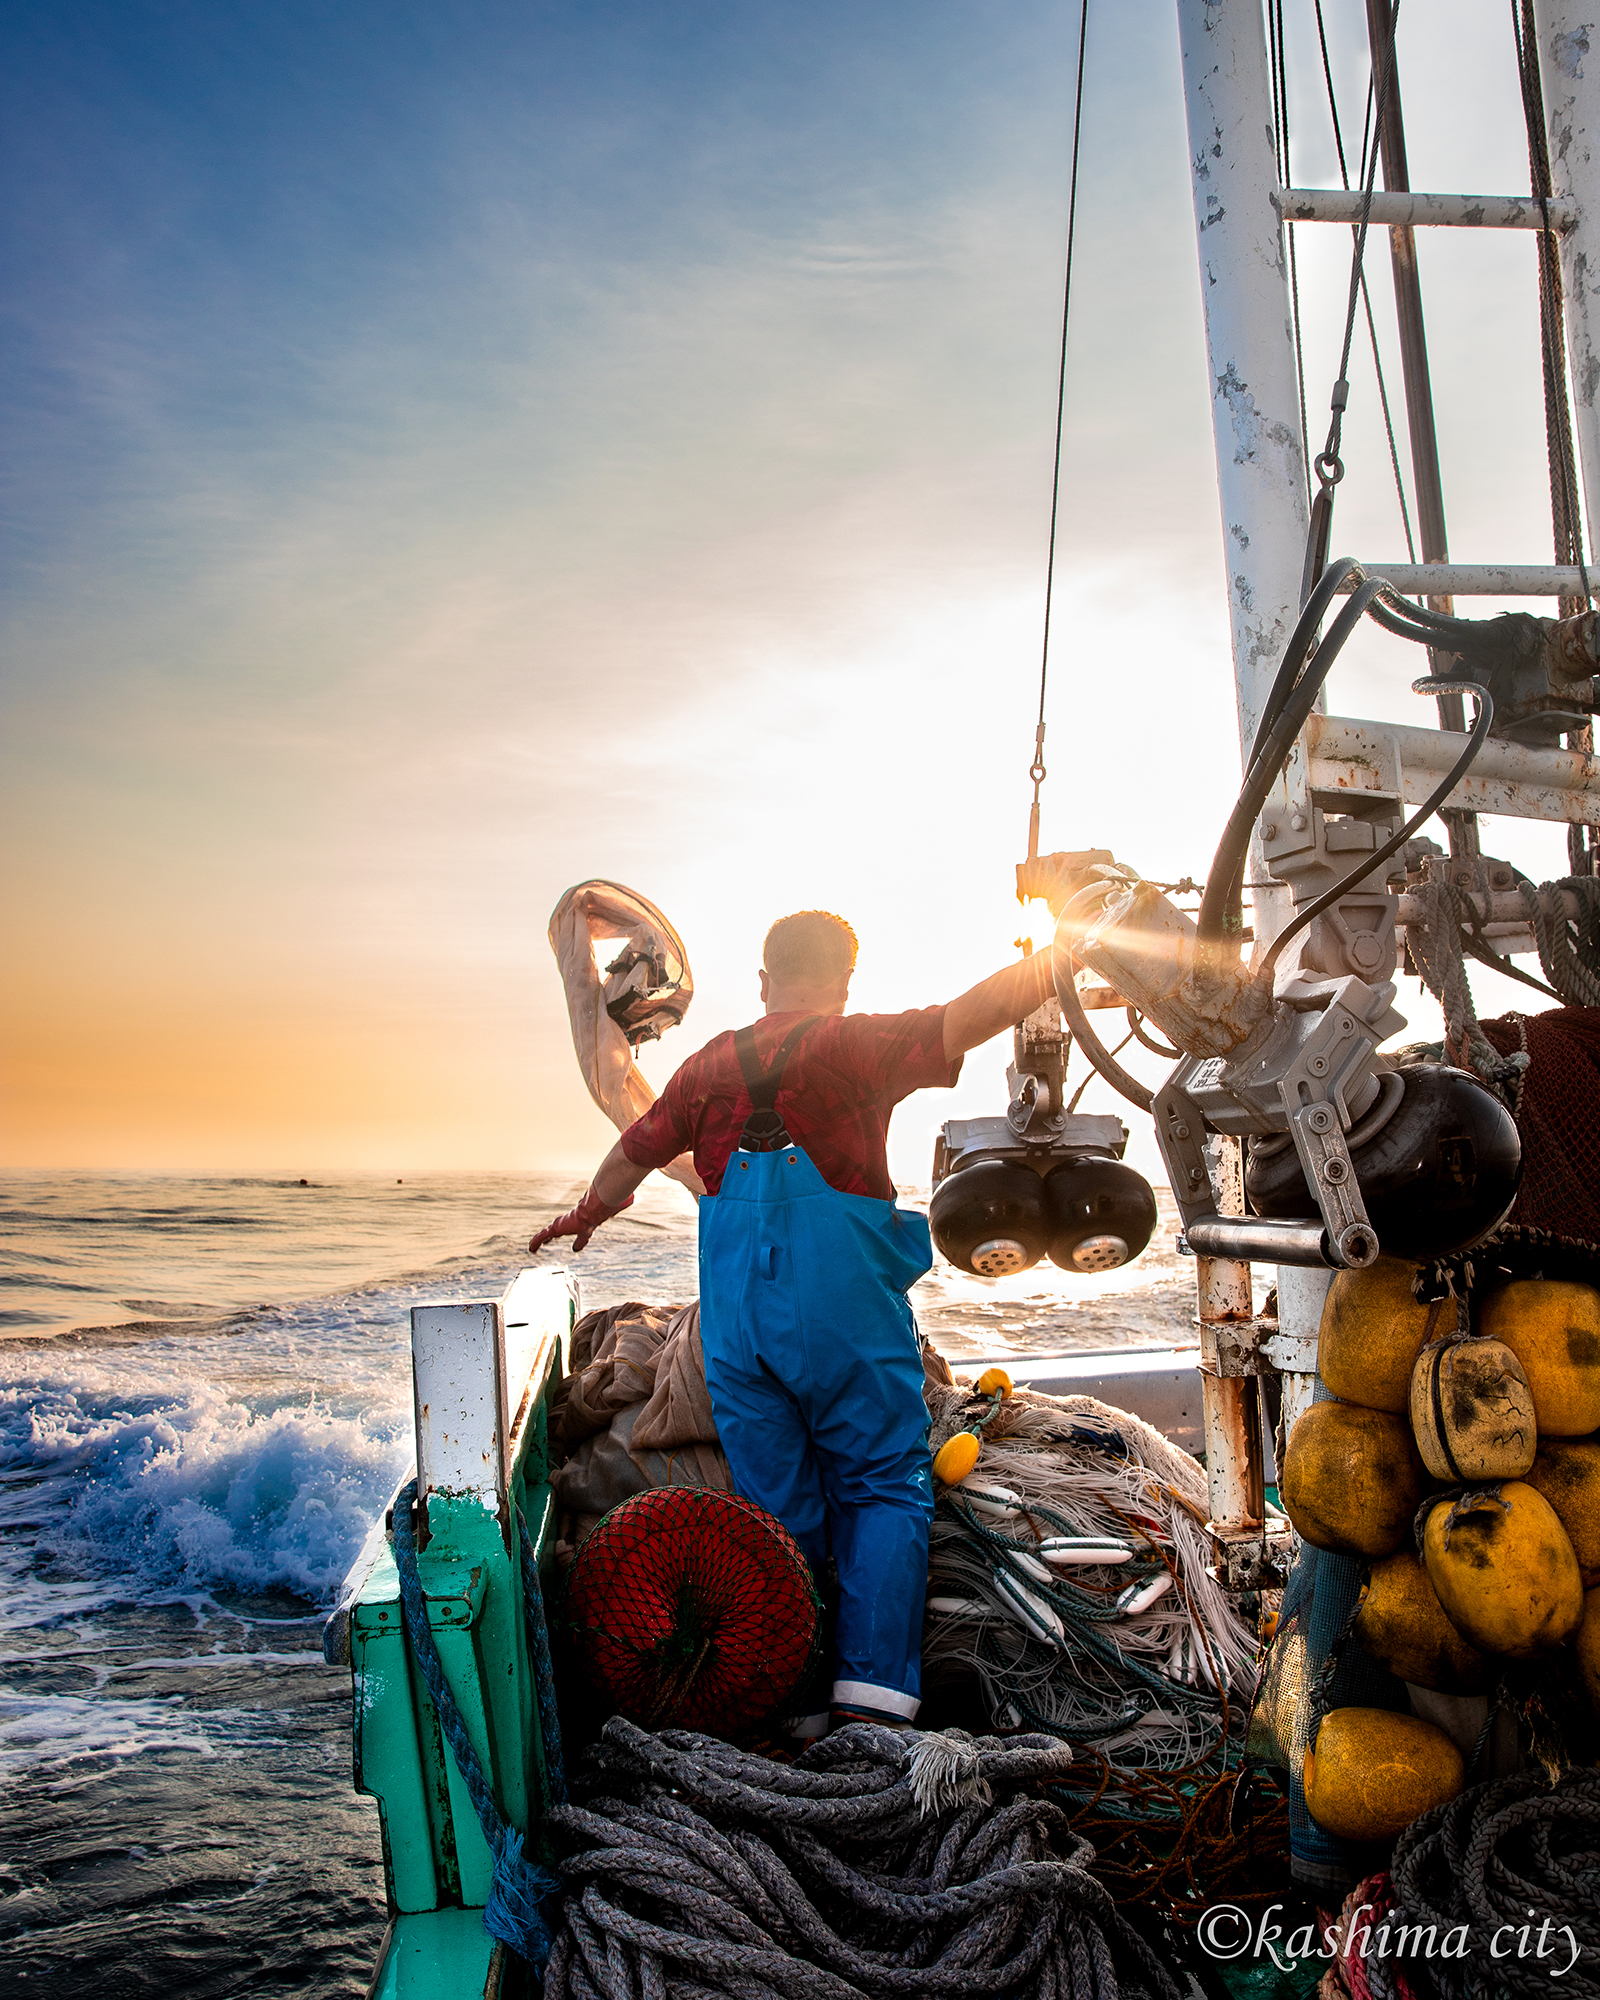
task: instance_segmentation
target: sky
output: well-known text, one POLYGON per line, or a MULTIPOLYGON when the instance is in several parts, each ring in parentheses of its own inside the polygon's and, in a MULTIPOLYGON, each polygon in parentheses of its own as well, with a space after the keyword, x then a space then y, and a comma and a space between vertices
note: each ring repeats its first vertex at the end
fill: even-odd
MULTIPOLYGON (((4 371, 4 1167, 139 1170, 586 1169, 611 1137, 579 1080, 545 922, 565 888, 591 875, 622 880, 662 906, 687 940, 698 990, 686 1025, 643 1058, 655 1084, 711 1034, 754 1015, 761 936, 787 909, 838 908, 862 937, 854 1003, 878 1011, 943 1001, 1014 956, 1043 604, 1077 20, 1061 0, 588 2, 0 3, 4 371)), ((1239 775, 1175 9, 1155 0, 1091 0, 1048 718, 1043 846, 1106 846, 1149 877, 1203 876, 1239 775)), ((1431 231, 1421 249, 1453 556, 1550 561, 1532 238, 1431 231)), ((1505 7, 1405 0, 1398 40, 1414 186, 1480 192, 1526 189, 1527 167, 1505 7)), ((1358 349, 1335 549, 1371 558, 1405 554, 1369 361, 1358 349)), ((1349 236, 1300 231, 1308 403, 1319 430, 1336 356, 1349 236)), ((1372 633, 1352 644, 1329 683, 1333 712, 1424 721, 1414 650, 1372 633)), ((922 1182, 941 1119, 1003 1106, 1000 1043, 896 1114, 891 1166, 922 1182)), ((1338 184, 1309 0, 1287 0, 1296 181, 1338 184)), ((1357 0, 1327 0, 1345 126, 1358 128, 1367 72, 1357 0)), ((1566 871, 1559 829, 1486 821, 1483 843, 1540 879, 1566 871)), ((1385 245, 1368 262, 1393 394, 1400 393, 1385 245)), ((1415 1034, 1437 1032, 1438 1012, 1411 980, 1400 997, 1415 1034)), ((1483 1013, 1521 1001, 1491 973, 1475 981, 1483 1013)), ((1134 1113, 1131 1158, 1153 1165, 1147 1122, 1134 1113)))

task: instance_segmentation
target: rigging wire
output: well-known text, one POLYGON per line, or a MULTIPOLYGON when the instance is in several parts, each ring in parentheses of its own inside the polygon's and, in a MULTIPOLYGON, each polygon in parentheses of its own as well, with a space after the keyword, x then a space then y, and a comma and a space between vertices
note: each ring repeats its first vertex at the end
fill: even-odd
POLYGON ((1058 521, 1072 271, 1081 134, 1088 0, 1081 4, 1069 194, 1069 203, 1058 376, 1058 389, 1038 711, 1033 758, 1029 771, 1034 790, 1029 822, 1028 860, 1037 859, 1038 849, 1041 787, 1047 773, 1043 755, 1053 582, 1058 521))
POLYGON ((1577 564, 1585 606, 1592 602, 1583 548, 1582 527, 1566 380, 1566 359, 1562 323, 1563 290, 1555 235, 1550 225, 1548 205, 1552 184, 1541 89, 1536 60, 1533 12, 1528 0, 1512 0, 1512 25, 1526 125, 1532 191, 1539 202, 1543 225, 1538 236, 1542 354, 1552 511, 1557 562, 1577 564))
MULTIPOLYGON (((1363 268, 1360 283, 1382 413, 1408 557, 1415 565, 1416 551, 1368 283, 1363 268)), ((1350 183, 1324 22, 1323 0, 1315 0, 1315 11, 1321 57, 1342 184, 1348 192, 1350 183)), ((1362 150, 1362 176, 1365 180, 1365 160, 1373 106, 1373 80, 1369 77, 1362 150)), ((1299 337, 1296 319, 1297 348, 1299 337)))
MULTIPOLYGON (((1316 471, 1330 509, 1332 490, 1345 473, 1340 453, 1343 418, 1349 395, 1348 370, 1364 268, 1364 255, 1380 150, 1374 133, 1369 147, 1364 138, 1361 218, 1355 228, 1351 275, 1339 367, 1331 398, 1331 419, 1327 442, 1316 460, 1316 471)), ((1381 77, 1376 80, 1368 110, 1369 132, 1371 128, 1372 104, 1386 102, 1400 1, 1394 0, 1384 52, 1381 77)))

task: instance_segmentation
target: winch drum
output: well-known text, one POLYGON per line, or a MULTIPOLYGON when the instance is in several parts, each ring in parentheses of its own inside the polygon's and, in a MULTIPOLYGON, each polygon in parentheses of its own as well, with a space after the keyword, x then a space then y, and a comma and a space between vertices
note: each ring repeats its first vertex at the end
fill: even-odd
MULTIPOLYGON (((1420 1064, 1397 1071, 1405 1086, 1397 1106, 1373 1135, 1351 1149, 1351 1160, 1368 1214, 1386 1255, 1424 1262, 1470 1246, 1496 1227, 1512 1207, 1521 1175, 1521 1145, 1511 1114, 1490 1090, 1465 1071, 1438 1064, 1420 1064)), ((1263 1217, 1284 1218, 1315 1214, 1317 1205, 1306 1183, 1296 1149, 1286 1136, 1251 1142, 1244 1183, 1252 1211, 1263 1217)))

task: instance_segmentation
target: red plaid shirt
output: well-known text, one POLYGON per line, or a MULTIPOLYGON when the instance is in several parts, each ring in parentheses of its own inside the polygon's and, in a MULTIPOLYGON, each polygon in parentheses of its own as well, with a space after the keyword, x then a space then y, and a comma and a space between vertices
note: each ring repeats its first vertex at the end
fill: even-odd
MULTIPOLYGON (((953 1086, 963 1059, 948 1060, 943 1053, 944 1006, 891 1015, 860 1014, 817 1019, 789 1056, 776 1106, 792 1139, 836 1191, 893 1200, 895 1192, 886 1159, 887 1128, 894 1105, 919 1088, 953 1086)), ((689 1150, 708 1192, 714 1195, 752 1107, 730 1031, 716 1037, 677 1070, 654 1105, 621 1135, 622 1151, 635 1166, 657 1169, 689 1150)), ((792 1012, 766 1016, 755 1024, 756 1050, 764 1066, 803 1014, 792 1012)))

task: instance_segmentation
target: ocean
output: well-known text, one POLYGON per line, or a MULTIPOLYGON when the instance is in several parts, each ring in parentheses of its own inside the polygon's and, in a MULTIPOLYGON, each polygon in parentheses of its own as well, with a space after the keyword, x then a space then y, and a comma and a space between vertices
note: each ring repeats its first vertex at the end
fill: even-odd
MULTIPOLYGON (((408 1310, 419 1302, 498 1295, 524 1263, 527 1234, 577 1197, 577 1177, 505 1174, 322 1178, 70 1175, 0 1178, 0 1995, 39 1993, 60 1980, 106 1995, 361 1995, 386 1922, 376 1806, 351 1790, 349 1676, 322 1663, 320 1628, 351 1560, 411 1462, 408 1310)), ((1171 1206, 1162 1190, 1163 1223, 1138 1264, 1094 1280, 1043 1269, 990 1283, 939 1266, 912 1294, 923 1327, 952 1358, 1191 1339, 1192 1280, 1173 1252, 1171 1206)), ((659 1179, 575 1261, 587 1309, 632 1298, 680 1303, 696 1293, 693 1202, 659 1179)))

